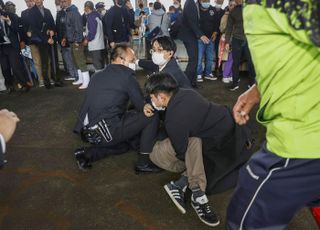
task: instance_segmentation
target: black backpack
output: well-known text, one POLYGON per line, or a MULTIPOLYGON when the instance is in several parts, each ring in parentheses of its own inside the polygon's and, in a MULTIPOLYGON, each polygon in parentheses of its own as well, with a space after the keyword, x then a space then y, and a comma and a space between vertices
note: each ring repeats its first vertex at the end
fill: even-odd
POLYGON ((169 33, 171 38, 173 39, 177 39, 179 31, 183 23, 183 17, 182 12, 177 18, 177 20, 172 24, 171 25, 169 29, 169 33))

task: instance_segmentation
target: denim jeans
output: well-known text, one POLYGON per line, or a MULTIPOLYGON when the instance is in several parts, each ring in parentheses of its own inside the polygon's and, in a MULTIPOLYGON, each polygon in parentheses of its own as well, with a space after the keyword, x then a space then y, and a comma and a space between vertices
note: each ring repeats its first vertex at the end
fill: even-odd
POLYGON ((215 52, 214 43, 211 39, 210 42, 208 44, 204 44, 201 40, 198 40, 198 58, 197 71, 197 75, 202 75, 203 71, 202 62, 203 57, 205 54, 205 68, 204 75, 207 76, 212 73, 213 62, 215 58, 215 52))
POLYGON ((62 57, 64 60, 66 64, 67 69, 70 75, 71 76, 77 78, 78 78, 78 75, 77 70, 74 63, 72 56, 71 48, 69 47, 61 47, 61 51, 62 57))

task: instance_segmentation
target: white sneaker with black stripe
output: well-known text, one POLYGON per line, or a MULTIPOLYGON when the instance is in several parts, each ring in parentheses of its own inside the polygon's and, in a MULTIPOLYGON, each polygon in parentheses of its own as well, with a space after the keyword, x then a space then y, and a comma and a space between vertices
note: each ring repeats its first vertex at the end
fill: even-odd
POLYGON ((211 208, 208 202, 208 199, 206 195, 204 195, 200 197, 197 197, 194 201, 193 194, 191 197, 191 204, 194 209, 196 212, 200 220, 204 223, 209 226, 214 227, 220 224, 220 221, 217 215, 211 208))
POLYGON ((167 193, 173 202, 183 215, 184 214, 186 213, 184 195, 185 191, 180 188, 179 187, 175 185, 173 181, 171 181, 171 182, 165 185, 164 184, 164 188, 167 193))

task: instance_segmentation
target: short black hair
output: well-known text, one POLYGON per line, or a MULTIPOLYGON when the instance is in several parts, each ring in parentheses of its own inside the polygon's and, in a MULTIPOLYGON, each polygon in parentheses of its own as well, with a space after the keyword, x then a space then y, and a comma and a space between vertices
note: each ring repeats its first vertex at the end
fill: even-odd
POLYGON ((118 43, 120 44, 116 44, 114 48, 111 51, 110 57, 111 61, 115 61, 119 56, 121 59, 125 59, 128 49, 131 48, 127 43, 118 43))
POLYGON ((157 41, 161 47, 162 48, 167 51, 173 51, 173 53, 175 53, 177 49, 176 43, 171 38, 167 36, 159 36, 161 37, 156 37, 152 42, 152 47, 155 41, 157 41))
POLYGON ((144 90, 146 95, 155 94, 157 94, 161 92, 169 94, 174 94, 177 92, 178 88, 178 84, 176 80, 168 73, 162 72, 158 73, 156 73, 151 75, 147 80, 144 86, 144 90))
POLYGON ((159 2, 155 2, 153 7, 156 11, 157 10, 162 8, 162 4, 159 2))

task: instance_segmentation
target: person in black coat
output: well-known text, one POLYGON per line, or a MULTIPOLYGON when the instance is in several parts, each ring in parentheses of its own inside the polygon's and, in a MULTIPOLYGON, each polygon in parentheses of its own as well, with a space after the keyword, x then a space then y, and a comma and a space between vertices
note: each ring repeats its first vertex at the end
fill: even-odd
POLYGON ((191 84, 189 80, 185 74, 181 69, 174 55, 176 51, 176 45, 174 41, 169 37, 164 36, 155 38, 152 42, 152 61, 143 59, 138 60, 138 65, 150 73, 159 72, 165 72, 171 74, 175 78, 177 82, 179 87, 186 88, 191 88, 191 84))
MULTIPOLYGON (((36 1, 36 5, 29 10, 28 19, 26 20, 28 24, 27 36, 29 37, 31 45, 35 45, 40 55, 40 60, 34 60, 35 65, 41 66, 42 73, 45 87, 49 89, 52 87, 50 83, 49 74, 49 58, 50 50, 54 42, 53 38, 55 29, 55 25, 53 17, 50 11, 43 6, 43 0, 38 0, 40 1, 36 1)), ((33 52, 33 49, 30 50, 33 52)))
POLYGON ((134 11, 131 5, 130 0, 127 4, 125 0, 114 0, 115 5, 110 8, 106 14, 106 16, 104 19, 105 30, 107 35, 108 41, 112 49, 114 47, 116 43, 127 42, 129 42, 131 34, 130 30, 134 28, 134 11), (126 4, 130 6, 131 8, 132 9, 126 8, 126 4))
POLYGON ((135 59, 133 50, 127 44, 120 44, 115 46, 111 53, 111 57, 112 63, 107 66, 103 71, 94 74, 87 90, 86 95, 79 114, 79 119, 76 124, 74 131, 83 135, 88 142, 96 144, 90 147, 76 150, 75 155, 80 169, 84 170, 91 167, 91 163, 112 154, 117 154, 125 152, 132 148, 140 152, 139 158, 135 168, 137 172, 149 172, 158 171, 158 168, 151 165, 148 154, 151 153, 156 136, 158 124, 158 117, 149 118, 143 115, 144 101, 143 95, 135 76, 135 72, 130 68, 133 68, 135 59), (129 101, 133 104, 135 110, 127 111, 129 101))
POLYGON ((198 61, 198 39, 200 39, 203 43, 208 44, 210 40, 204 34, 202 30, 201 32, 199 21, 199 5, 198 1, 192 0, 186 0, 184 7, 183 12, 182 24, 178 34, 178 38, 183 41, 185 47, 187 52, 188 58, 188 64, 186 68, 185 72, 191 83, 193 87, 197 87, 196 82, 196 73, 198 61))
MULTIPOLYGON (((233 187, 236 183, 238 168, 248 160, 251 154, 248 143, 250 133, 246 126, 237 126, 233 118, 231 111, 225 106, 210 102, 195 91, 191 89, 185 89, 179 88, 173 77, 166 73, 161 73, 150 76, 145 85, 145 93, 150 96, 151 101, 155 108, 166 110, 166 115, 164 123, 168 138, 162 141, 158 141, 155 145, 150 157, 153 163, 164 169, 175 172, 179 172, 177 166, 185 162, 186 171, 180 179, 176 182, 171 182, 164 186, 167 192, 179 209, 184 206, 183 199, 177 200, 173 194, 177 191, 183 198, 185 189, 188 184, 193 193, 192 198, 193 205, 197 207, 197 199, 195 199, 198 195, 205 196, 205 192, 209 194, 216 192, 220 192, 233 187), (202 142, 202 150, 195 150, 191 151, 191 147, 195 145, 193 138, 199 138, 202 142), (197 151, 197 156, 190 156, 191 153, 196 154, 197 151)), ((210 220, 204 220, 199 216, 204 222, 211 222, 214 218, 208 214, 210 220)), ((155 112, 151 109, 147 114, 152 114, 155 112)), ((204 214, 207 211, 202 210, 204 214)))
POLYGON ((0 18, 0 62, 6 86, 10 92, 14 90, 14 79, 11 73, 13 73, 14 76, 24 89, 27 91, 32 87, 32 83, 26 78, 27 75, 26 70, 22 64, 21 59, 20 52, 20 48, 19 31, 20 33, 19 22, 20 22, 19 17, 15 14, 7 12, 6 15, 1 15, 0 18))

